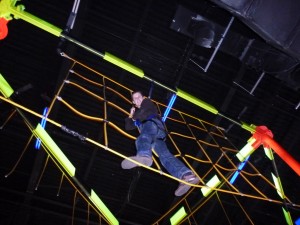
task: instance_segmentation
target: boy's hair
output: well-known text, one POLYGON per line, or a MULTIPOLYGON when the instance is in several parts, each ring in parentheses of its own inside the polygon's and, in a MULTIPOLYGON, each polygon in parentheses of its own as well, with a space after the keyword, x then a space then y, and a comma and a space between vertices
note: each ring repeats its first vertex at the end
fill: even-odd
POLYGON ((143 96, 144 96, 143 92, 139 90, 134 90, 136 91, 133 91, 131 95, 136 94, 134 93, 139 93, 143 96))

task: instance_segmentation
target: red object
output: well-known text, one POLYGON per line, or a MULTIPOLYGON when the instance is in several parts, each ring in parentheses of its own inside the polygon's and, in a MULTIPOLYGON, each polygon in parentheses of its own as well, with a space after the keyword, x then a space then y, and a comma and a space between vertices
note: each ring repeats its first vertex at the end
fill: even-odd
POLYGON ((8 20, 4 19, 5 18, 0 18, 0 40, 4 39, 7 35, 8 33, 8 28, 7 26, 8 20))
POLYGON ((267 148, 271 147, 265 144, 267 143, 264 143, 264 139, 267 137, 273 138, 273 133, 265 126, 257 126, 256 129, 255 133, 253 134, 253 138, 257 139, 256 140, 252 145, 252 148, 253 146, 256 150, 261 144, 265 145, 263 146, 267 148))
POLYGON ((271 131, 265 126, 259 126, 255 128, 257 129, 253 135, 253 139, 254 137, 256 140, 252 145, 255 149, 259 147, 262 144, 264 147, 271 148, 280 156, 282 160, 284 160, 300 177, 300 163, 297 161, 283 148, 273 139, 273 135, 271 131))

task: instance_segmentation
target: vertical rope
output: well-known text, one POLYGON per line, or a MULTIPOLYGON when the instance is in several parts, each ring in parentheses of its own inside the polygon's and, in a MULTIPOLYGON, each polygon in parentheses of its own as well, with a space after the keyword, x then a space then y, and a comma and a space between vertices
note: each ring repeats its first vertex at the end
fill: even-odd
POLYGON ((16 109, 13 109, 9 116, 7 118, 1 126, 0 125, 0 130, 2 130, 10 119, 14 116, 12 115, 15 115, 16 111, 16 109))
POLYGON ((77 198, 77 189, 74 194, 73 203, 72 216, 72 220, 71 224, 74 225, 74 219, 75 213, 75 209, 77 198))
POLYGON ((254 223, 251 219, 249 215, 241 204, 236 197, 235 195, 234 197, 235 199, 238 204, 244 213, 249 222, 253 225, 254 225, 254 223))
MULTIPOLYGON (((184 202, 186 205, 190 213, 188 217, 191 217, 191 215, 194 222, 193 224, 197 224, 197 222, 193 215, 192 210, 186 198, 184 198, 184 202)), ((187 219, 189 220, 189 224, 190 222, 191 224, 190 219, 187 219)))
MULTIPOLYGON (((54 97, 51 102, 47 113, 45 117, 47 118, 49 115, 57 99, 57 98, 54 97)), ((67 82, 62 82, 62 83, 58 89, 57 93, 53 96, 59 96, 63 88, 66 83, 67 82)), ((66 76, 64 81, 66 81, 68 78, 71 71, 72 73, 72 69, 76 64, 76 62, 73 62, 71 67, 70 67, 69 71, 66 76)))
POLYGON ((61 195, 60 194, 61 187, 63 182, 64 177, 64 173, 62 173, 60 181, 59 190, 58 188, 57 196, 61 195))
POLYGON ((89 224, 90 219, 89 215, 90 217, 90 205, 88 202, 87 207, 88 207, 87 214, 87 225, 89 224))
POLYGON ((228 222, 229 222, 230 225, 232 224, 228 215, 223 204, 222 203, 222 202, 217 192, 216 191, 216 195, 219 203, 220 204, 223 211, 226 217, 228 222))
POLYGON ((39 177, 38 181, 36 185, 35 190, 37 190, 43 175, 45 171, 45 169, 48 163, 49 159, 49 155, 47 155, 47 157, 42 171, 39 177))
POLYGON ((107 127, 107 123, 108 119, 107 116, 107 105, 106 92, 106 88, 105 79, 103 76, 103 90, 104 106, 104 128, 103 126, 104 132, 104 145, 107 146, 108 146, 108 142, 107 127))
POLYGON ((29 145, 33 137, 33 135, 31 135, 31 136, 27 142, 27 143, 21 154, 13 167, 10 172, 5 175, 5 179, 6 178, 9 176, 13 173, 20 162, 24 155, 24 154, 28 148, 29 145))

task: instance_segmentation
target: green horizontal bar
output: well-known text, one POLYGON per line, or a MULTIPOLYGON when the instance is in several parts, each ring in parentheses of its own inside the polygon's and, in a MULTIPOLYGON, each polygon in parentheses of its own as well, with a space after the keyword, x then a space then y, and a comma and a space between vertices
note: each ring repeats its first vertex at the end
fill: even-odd
POLYGON ((170 219, 171 225, 175 225, 179 223, 187 214, 184 207, 181 207, 170 219))
POLYGON ((106 206, 98 196, 92 189, 91 192, 91 196, 90 194, 89 198, 94 204, 103 215, 110 223, 110 224, 114 225, 118 225, 119 223, 118 221, 106 206))
POLYGON ((71 177, 75 176, 75 171, 76 169, 69 160, 64 154, 61 150, 56 144, 50 136, 43 128, 39 123, 36 128, 33 132, 40 138, 42 142, 52 154, 59 163, 71 177))
POLYGON ((9 84, 2 75, 0 72, 0 89, 1 93, 5 96, 4 97, 8 98, 12 95, 14 91, 9 84))
POLYGON ((144 71, 139 68, 117 57, 107 52, 105 52, 105 54, 103 58, 107 61, 120 67, 142 78, 144 77, 144 71))
POLYGON ((218 114, 218 110, 212 106, 197 98, 179 89, 177 89, 177 95, 182 98, 196 105, 201 107, 201 108, 205 109, 210 112, 214 114, 218 114))

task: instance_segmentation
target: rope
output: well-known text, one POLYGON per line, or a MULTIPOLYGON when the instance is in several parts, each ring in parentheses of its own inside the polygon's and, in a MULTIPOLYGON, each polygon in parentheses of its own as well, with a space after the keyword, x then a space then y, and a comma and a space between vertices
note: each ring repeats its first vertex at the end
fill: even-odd
MULTIPOLYGON (((239 196, 247 197, 256 200, 272 202, 281 205, 291 204, 295 207, 300 207, 300 205, 293 203, 285 196, 284 202, 282 201, 269 198, 264 192, 257 187, 254 181, 258 178, 265 182, 268 187, 276 191, 276 187, 250 162, 246 163, 251 170, 247 170, 240 171, 240 177, 249 188, 249 192, 243 193, 239 191, 239 187, 229 183, 230 178, 237 169, 238 162, 235 158, 235 154, 239 151, 223 133, 224 129, 194 116, 172 108, 172 117, 168 116, 168 125, 165 124, 166 131, 171 148, 176 151, 175 156, 180 157, 183 161, 200 179, 200 184, 190 184, 180 180, 162 171, 159 164, 155 161, 154 167, 148 167, 136 162, 130 158, 116 150, 110 147, 109 137, 110 137, 109 127, 116 131, 125 138, 135 140, 136 138, 123 130, 122 125, 114 121, 109 121, 108 111, 108 107, 112 107, 117 112, 121 115, 128 116, 128 110, 110 101, 109 96, 113 95, 117 102, 121 101, 128 106, 131 102, 120 90, 130 96, 132 90, 78 61, 75 60, 64 54, 61 54, 73 62, 72 66, 65 80, 60 87, 55 97, 51 103, 50 110, 58 101, 72 113, 87 120, 98 122, 103 124, 104 143, 100 143, 88 137, 82 135, 51 119, 47 116, 46 120, 50 123, 60 128, 67 133, 79 139, 90 143, 124 159, 131 161, 146 169, 169 178, 192 186, 190 192, 177 204, 187 204, 187 206, 192 213, 187 218, 202 208, 215 193, 223 193, 233 195, 234 197, 239 196), (84 93, 98 104, 103 104, 103 112, 99 112, 99 115, 94 116, 81 112, 81 109, 75 107, 65 99, 61 91, 71 87, 76 88, 78 92, 84 93), (207 188, 207 183, 213 176, 217 176, 222 182, 217 186, 210 186, 212 193, 207 196, 203 196, 196 205, 192 205, 187 201, 189 194, 196 188, 200 189, 207 188), (102 89, 102 96, 98 95, 87 88, 83 87, 82 83, 86 83, 90 86, 94 86, 102 89), (89 72, 83 75, 74 70, 75 66, 80 68, 83 67, 89 72), (114 88, 107 86, 110 84, 118 86, 118 88, 114 88), (223 188, 226 184, 231 190, 223 188), (171 129, 176 127, 176 132, 171 129), (187 145, 189 150, 185 150, 187 145), (181 143, 185 143, 183 147, 181 143)), ((0 96, 0 99, 14 106, 40 118, 44 116, 37 113, 11 100, 0 96)), ((164 111, 167 106, 159 102, 152 100, 156 105, 159 111, 164 111)), ((252 221, 244 208, 240 205, 248 220, 252 221)), ((167 212, 164 217, 172 213, 175 208, 167 212)), ((223 201, 219 195, 218 195, 219 202, 223 201)))

